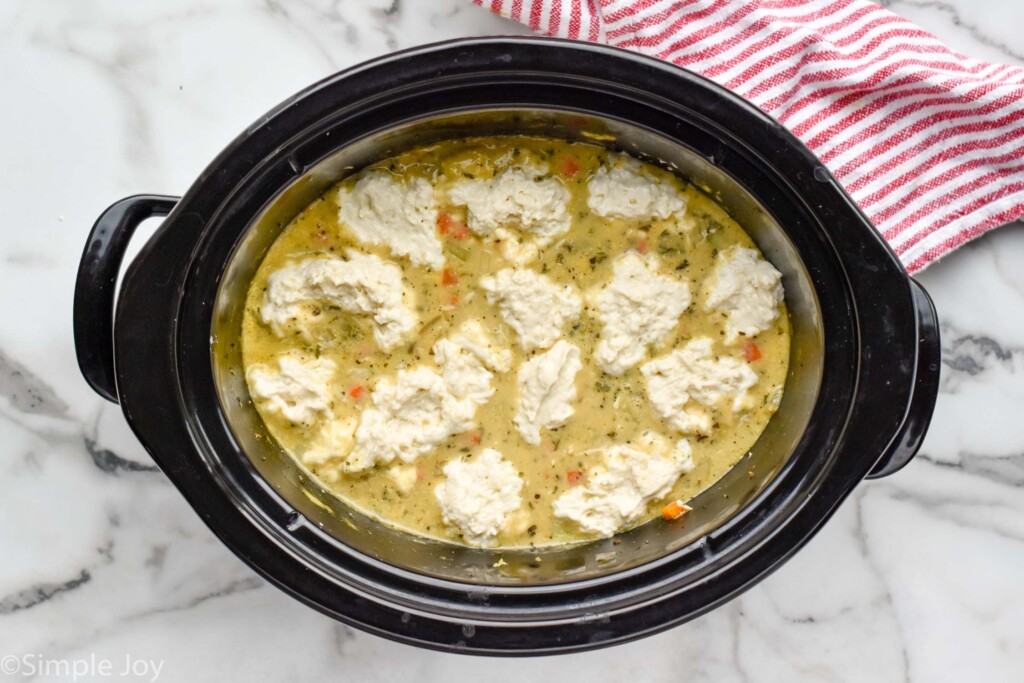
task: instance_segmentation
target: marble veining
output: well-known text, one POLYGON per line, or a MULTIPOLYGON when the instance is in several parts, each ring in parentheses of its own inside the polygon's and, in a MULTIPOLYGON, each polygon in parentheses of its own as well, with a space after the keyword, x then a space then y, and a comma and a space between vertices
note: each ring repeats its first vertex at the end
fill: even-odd
POLYGON ((1006 7, 1007 12, 990 12, 990 5, 959 2, 947 2, 940 0, 882 0, 879 4, 899 14, 906 16, 944 38, 956 47, 956 42, 950 40, 941 29, 928 25, 933 23, 953 26, 972 40, 997 52, 995 56, 979 54, 977 50, 963 49, 963 53, 978 57, 985 57, 993 61, 1024 62, 1024 50, 1018 47, 1019 40, 1015 40, 1016 32, 1013 27, 1020 27, 1019 20, 1024 20, 1024 11, 1019 7, 1006 7), (924 22, 916 15, 932 17, 924 22))
MULTIPOLYGON (((455 681, 587 680, 592 681, 1020 681, 1024 665, 1024 380, 1024 224, 1005 225, 920 275, 939 307, 943 336, 942 381, 935 419, 921 454, 895 477, 863 484, 805 549, 758 587, 694 622, 633 644, 582 655, 507 661, 439 654, 395 644, 329 621, 265 583, 222 546, 159 472, 129 430, 118 408, 97 398, 82 381, 74 361, 70 322, 73 281, 86 231, 106 204, 133 192, 180 193, 225 143, 282 98, 335 71, 389 51, 456 36, 527 32, 462 0, 161 0, 143 3, 131 0, 13 0, 0 5, 0 65, 6 81, 0 189, 7 227, 0 234, 0 454, 0 541, 0 657, 35 655, 50 659, 161 659, 160 680, 244 680, 455 681)), ((969 55, 1024 64, 1024 4, 994 0, 891 0, 884 2, 969 55)))

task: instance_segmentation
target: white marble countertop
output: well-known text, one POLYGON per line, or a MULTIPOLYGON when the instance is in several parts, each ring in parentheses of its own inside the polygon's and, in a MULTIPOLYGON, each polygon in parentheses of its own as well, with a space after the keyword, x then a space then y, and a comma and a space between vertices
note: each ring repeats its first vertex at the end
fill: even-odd
MULTIPOLYGON (((265 583, 223 547, 154 467, 115 407, 86 388, 74 360, 70 325, 73 281, 87 229, 112 200, 137 192, 180 193, 219 150, 251 121, 292 92, 347 65, 396 49, 447 37, 526 31, 459 0, 146 0, 8 0, 0 4, 0 72, 4 73, 0 182, 5 227, 0 233, 0 511, 0 662, 32 663, 110 660, 116 678, 129 660, 141 679, 152 680, 156 660, 161 680, 511 681, 561 679, 603 681, 1020 681, 1024 676, 1024 273, 1024 228, 1008 225, 962 250, 920 276, 939 307, 944 338, 943 380, 935 419, 921 455, 896 477, 864 484, 809 546, 765 582, 702 619, 634 644, 582 655, 513 661, 439 654, 392 643, 331 622, 265 583)), ((1005 0, 894 0, 886 3, 966 52, 994 60, 1024 63, 1024 4, 1005 0)), ((45 679, 71 679, 54 663, 45 679)), ((90 680, 105 679, 92 665, 90 680)))

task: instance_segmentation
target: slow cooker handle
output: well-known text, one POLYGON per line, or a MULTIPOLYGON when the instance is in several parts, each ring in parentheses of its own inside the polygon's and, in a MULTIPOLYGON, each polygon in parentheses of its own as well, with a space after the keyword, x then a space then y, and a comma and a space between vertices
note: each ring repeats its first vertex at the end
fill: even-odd
POLYGON ((179 201, 177 197, 154 195, 137 195, 122 199, 107 208, 99 217, 93 227, 82 255, 76 282, 73 312, 73 323, 76 352, 80 369, 89 386, 104 399, 118 403, 115 378, 113 336, 114 307, 117 279, 127 245, 137 226, 150 217, 167 215, 179 201))
POLYGON ((935 306, 925 289, 915 281, 911 279, 911 287, 918 318, 918 351, 914 385, 909 408, 900 429, 887 450, 875 465, 866 478, 873 479, 884 477, 894 473, 904 467, 919 450, 933 413, 939 386, 941 351, 939 327, 935 306))

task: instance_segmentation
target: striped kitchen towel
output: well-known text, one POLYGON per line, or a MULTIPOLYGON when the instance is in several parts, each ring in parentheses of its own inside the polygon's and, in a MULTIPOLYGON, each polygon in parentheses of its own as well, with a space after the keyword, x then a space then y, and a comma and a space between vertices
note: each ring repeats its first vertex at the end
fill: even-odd
POLYGON ((951 50, 931 34, 868 0, 473 0, 479 4, 549 35, 602 42, 659 57, 708 77, 750 101, 782 123, 818 155, 888 241, 910 271, 917 271, 985 231, 1024 216, 1024 68, 976 60, 951 50))

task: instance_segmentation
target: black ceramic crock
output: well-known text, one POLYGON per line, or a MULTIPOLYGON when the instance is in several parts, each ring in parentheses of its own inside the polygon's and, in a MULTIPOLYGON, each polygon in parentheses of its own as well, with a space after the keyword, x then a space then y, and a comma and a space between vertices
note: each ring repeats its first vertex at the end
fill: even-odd
POLYGON ((660 61, 605 47, 539 38, 468 39, 396 53, 338 74, 294 96, 253 124, 210 165, 183 197, 135 196, 116 202, 97 221, 83 255, 75 295, 74 328, 79 363, 88 382, 103 397, 119 403, 138 438, 196 511, 231 550, 275 585, 327 615, 382 636, 430 648, 486 654, 537 654, 578 651, 638 638, 703 614, 765 577, 804 544, 862 479, 892 474, 910 460, 923 438, 937 393, 939 342, 934 307, 839 185, 799 141, 762 112, 707 80, 660 61), (783 275, 794 338, 783 405, 742 463, 693 502, 694 510, 682 523, 653 522, 610 540, 557 549, 497 552, 424 541, 382 525, 338 503, 279 451, 253 409, 241 374, 238 339, 245 286, 273 238, 300 209, 339 179, 375 160, 418 144, 447 137, 498 133, 538 133, 587 140, 632 153, 677 171, 716 198, 747 230, 783 275), (118 292, 115 283, 124 250, 136 226, 151 215, 167 217, 127 270, 118 292))

